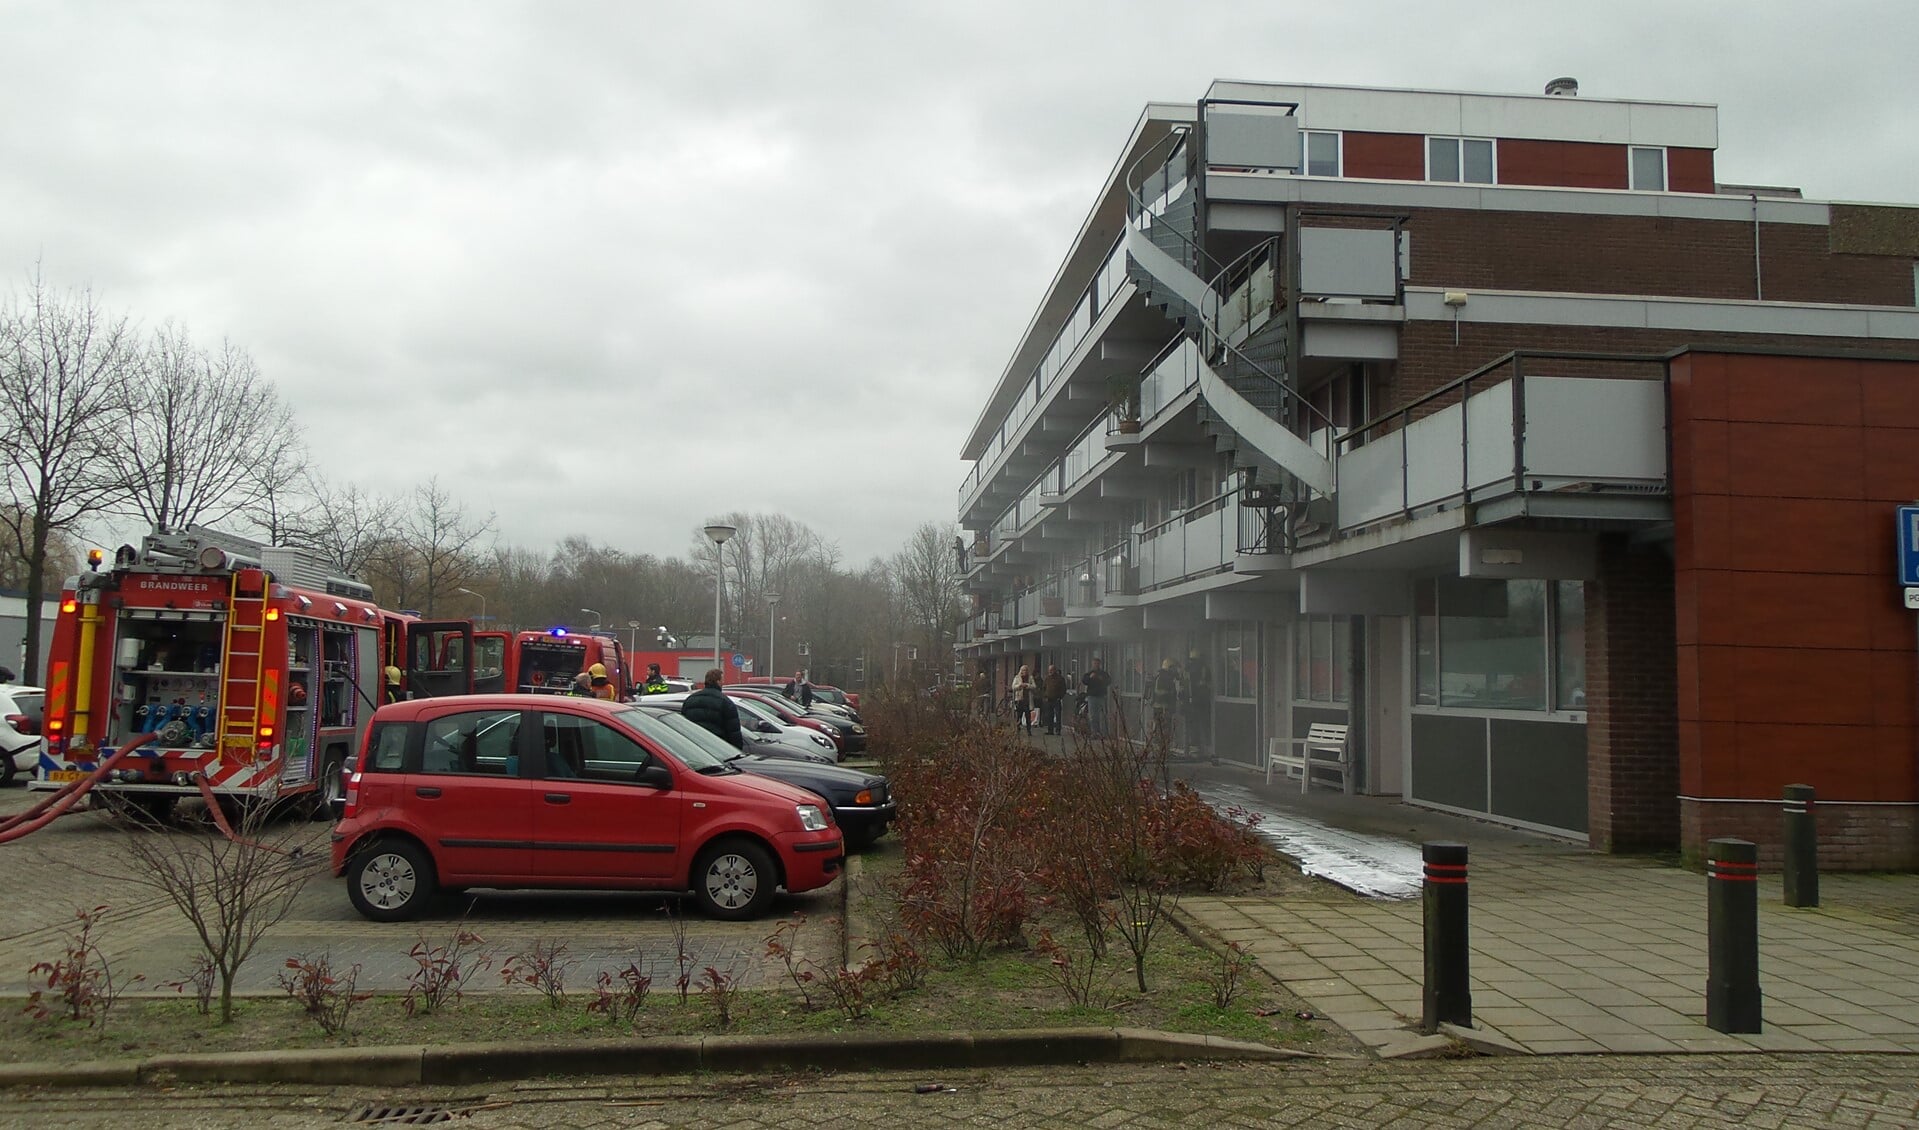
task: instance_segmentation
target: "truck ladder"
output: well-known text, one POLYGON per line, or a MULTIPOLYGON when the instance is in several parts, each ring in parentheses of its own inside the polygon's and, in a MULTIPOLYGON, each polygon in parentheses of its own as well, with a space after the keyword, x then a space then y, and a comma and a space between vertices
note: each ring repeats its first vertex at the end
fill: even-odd
POLYGON ((224 637, 221 672, 220 730, 216 747, 224 754, 230 741, 237 745, 243 741, 250 750, 257 737, 260 702, 262 666, 269 584, 261 584, 256 595, 243 595, 239 586, 240 571, 236 570, 230 583, 228 628, 224 637))

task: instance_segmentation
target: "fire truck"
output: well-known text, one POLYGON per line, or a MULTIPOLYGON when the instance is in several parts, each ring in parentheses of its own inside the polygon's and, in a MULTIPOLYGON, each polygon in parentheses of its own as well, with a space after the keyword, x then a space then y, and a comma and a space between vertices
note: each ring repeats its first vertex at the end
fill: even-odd
POLYGON ((119 745, 152 733, 92 786, 96 799, 161 818, 183 797, 200 796, 231 811, 253 802, 308 797, 321 813, 339 779, 338 767, 363 736, 383 693, 383 667, 405 665, 410 640, 426 631, 444 648, 455 634, 465 655, 475 654, 471 625, 423 624, 418 618, 381 609, 364 583, 334 576, 311 554, 193 528, 184 533, 156 533, 118 550, 107 570, 98 551, 90 556, 91 571, 69 578, 63 588, 49 652, 43 752, 32 788, 62 790, 90 777, 119 745))
POLYGON ((546 631, 475 631, 464 621, 412 621, 407 624, 407 654, 397 666, 404 668, 406 695, 415 698, 474 693, 570 693, 576 674, 602 664, 619 697, 631 695, 635 676, 618 641, 614 636, 556 628, 546 631))

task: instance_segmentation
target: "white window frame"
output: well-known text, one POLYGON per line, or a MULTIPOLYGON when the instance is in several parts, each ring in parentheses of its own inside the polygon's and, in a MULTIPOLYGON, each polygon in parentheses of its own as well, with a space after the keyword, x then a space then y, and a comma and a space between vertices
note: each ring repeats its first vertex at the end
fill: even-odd
POLYGON ((1464 184, 1499 184, 1499 163, 1497 138, 1457 135, 1426 135, 1422 153, 1425 165, 1425 180, 1435 183, 1464 184), (1486 142, 1491 149, 1492 161, 1491 180, 1484 182, 1464 180, 1463 143, 1470 142, 1486 142), (1434 178, 1432 168, 1432 145, 1436 140, 1453 142, 1460 175, 1458 179, 1438 181, 1434 178))
POLYGON ((1330 136, 1334 143, 1334 170, 1329 176, 1336 177, 1343 177, 1343 132, 1326 130, 1302 130, 1302 175, 1323 176, 1330 174, 1317 174, 1310 171, 1311 159, 1310 154, 1312 138, 1316 136, 1330 136))
POLYGON ((1669 154, 1666 147, 1656 146, 1628 146, 1627 153, 1629 190, 1661 192, 1668 191, 1670 183, 1669 154), (1659 153, 1660 183, 1657 187, 1643 187, 1635 182, 1637 165, 1635 158, 1640 152, 1655 152, 1659 153))

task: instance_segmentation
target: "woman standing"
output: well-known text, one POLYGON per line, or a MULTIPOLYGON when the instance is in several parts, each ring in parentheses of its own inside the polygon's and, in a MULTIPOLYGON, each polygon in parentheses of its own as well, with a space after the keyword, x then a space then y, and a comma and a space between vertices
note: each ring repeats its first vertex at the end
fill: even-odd
POLYGON ((1033 713, 1038 687, 1029 665, 1022 664, 1009 686, 1016 713, 1016 730, 1023 726, 1026 734, 1031 735, 1033 728, 1033 713))

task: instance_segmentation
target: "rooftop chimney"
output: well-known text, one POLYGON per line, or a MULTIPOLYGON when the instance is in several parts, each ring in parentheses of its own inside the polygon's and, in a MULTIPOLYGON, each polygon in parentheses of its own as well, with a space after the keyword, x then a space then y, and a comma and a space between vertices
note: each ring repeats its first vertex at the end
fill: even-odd
POLYGON ((1578 82, 1576 78, 1570 77, 1560 77, 1549 80, 1544 89, 1544 94, 1552 96, 1578 96, 1578 82))

